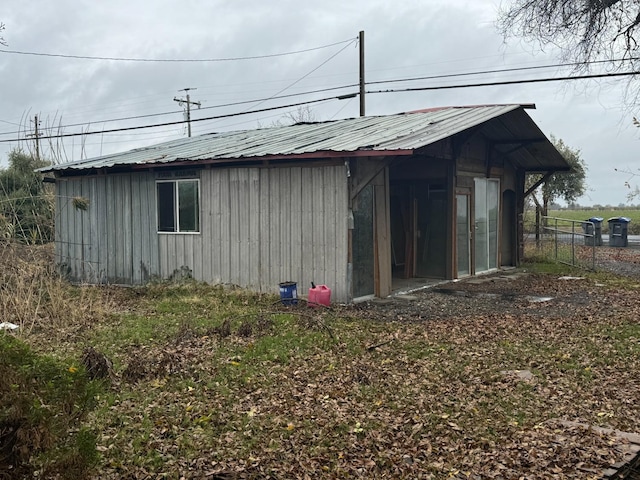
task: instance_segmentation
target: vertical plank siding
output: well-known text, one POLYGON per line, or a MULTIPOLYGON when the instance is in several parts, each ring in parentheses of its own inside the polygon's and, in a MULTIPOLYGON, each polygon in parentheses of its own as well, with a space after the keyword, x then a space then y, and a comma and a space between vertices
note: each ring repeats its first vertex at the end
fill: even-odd
POLYGON ((151 206, 149 196, 154 195, 155 181, 151 174, 142 173, 134 175, 116 175, 61 179, 56 180, 56 261, 62 273, 74 281, 93 283, 141 283, 154 276, 159 276, 158 245, 155 229, 155 195, 151 206), (86 211, 74 207, 73 202, 74 197, 82 197, 90 202, 86 211), (150 215, 151 207, 154 213, 150 215))
POLYGON ((257 291, 276 293, 280 282, 292 280, 298 283, 300 292, 305 292, 311 282, 328 284, 334 291, 336 301, 348 301, 347 272, 347 179, 344 166, 325 167, 249 168, 214 168, 201 171, 201 235, 158 234, 161 264, 160 277, 167 278, 183 269, 189 270, 196 279, 212 283, 227 283, 250 288, 257 291))
POLYGON ((334 300, 341 302, 349 301, 347 279, 347 210, 348 188, 345 166, 244 168, 211 168, 200 171, 200 234, 158 234, 156 228, 156 175, 151 172, 57 179, 56 241, 56 261, 72 280, 93 283, 143 283, 155 277, 168 278, 186 273, 201 281, 234 284, 262 292, 276 293, 281 281, 296 281, 300 293, 305 293, 311 282, 331 286, 334 300), (79 196, 89 199, 89 208, 85 211, 74 208, 72 198, 79 196))

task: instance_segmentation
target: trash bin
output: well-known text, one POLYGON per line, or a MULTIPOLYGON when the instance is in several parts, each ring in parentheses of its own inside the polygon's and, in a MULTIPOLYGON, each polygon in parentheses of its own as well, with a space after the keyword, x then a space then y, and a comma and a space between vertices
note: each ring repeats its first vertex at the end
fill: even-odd
POLYGON ((582 224, 583 232, 589 236, 585 236, 584 241, 585 245, 592 246, 603 246, 602 235, 602 227, 603 217, 591 217, 582 224), (585 223, 590 222, 592 223, 585 223))
POLYGON ((288 306, 293 305, 297 305, 298 301, 297 294, 297 282, 288 281, 279 283, 279 288, 281 303, 288 306))
POLYGON ((613 247, 628 247, 628 225, 632 219, 625 217, 613 217, 608 219, 609 231, 609 245, 613 247))

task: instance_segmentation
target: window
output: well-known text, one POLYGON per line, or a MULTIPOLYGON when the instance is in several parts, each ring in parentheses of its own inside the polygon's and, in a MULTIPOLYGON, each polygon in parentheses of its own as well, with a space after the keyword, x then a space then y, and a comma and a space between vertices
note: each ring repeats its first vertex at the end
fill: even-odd
POLYGON ((178 233, 183 232, 195 233, 199 232, 199 180, 195 179, 179 180, 157 181, 157 219, 159 232, 173 232, 178 233))

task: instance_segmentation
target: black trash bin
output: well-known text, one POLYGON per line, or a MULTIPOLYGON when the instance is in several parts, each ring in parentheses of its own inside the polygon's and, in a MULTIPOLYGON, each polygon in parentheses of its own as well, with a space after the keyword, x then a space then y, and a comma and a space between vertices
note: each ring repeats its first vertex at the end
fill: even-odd
POLYGON ((631 220, 627 217, 613 217, 608 219, 609 231, 609 245, 613 247, 628 247, 628 225, 631 220))
POLYGON ((582 226, 584 233, 589 236, 585 236, 584 241, 585 245, 592 246, 603 246, 602 233, 602 227, 603 217, 590 217, 586 222, 582 223, 582 226), (590 222, 592 223, 585 223, 590 222))

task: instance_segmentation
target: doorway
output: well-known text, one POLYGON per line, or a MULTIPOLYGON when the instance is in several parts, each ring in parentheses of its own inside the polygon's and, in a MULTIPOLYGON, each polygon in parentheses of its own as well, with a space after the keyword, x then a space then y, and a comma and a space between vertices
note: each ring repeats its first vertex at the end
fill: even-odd
POLYGON ((417 227, 416 232, 416 277, 431 278, 446 278, 447 198, 445 187, 441 186, 428 185, 427 189, 416 189, 415 202, 417 207, 416 216, 417 227))
POLYGON ((470 202, 470 195, 466 194, 456 194, 456 252, 457 278, 464 277, 471 274, 471 247, 470 202))
POLYGON ((375 224, 374 223, 374 189, 373 185, 367 185, 355 198, 352 212, 353 212, 354 227, 352 234, 353 287, 352 295, 354 299, 373 295, 375 291, 375 258, 374 235, 375 224))
POLYGON ((499 179, 475 178, 474 183, 475 188, 474 199, 474 248, 473 248, 475 273, 481 273, 497 269, 498 263, 499 213, 499 179))
POLYGON ((404 181, 391 184, 391 241, 394 283, 394 290, 399 285, 411 286, 424 283, 424 278, 442 279, 446 278, 447 252, 447 231, 448 227, 447 216, 447 192, 443 182, 423 181, 404 181), (400 282, 401 279, 410 281, 400 282))

